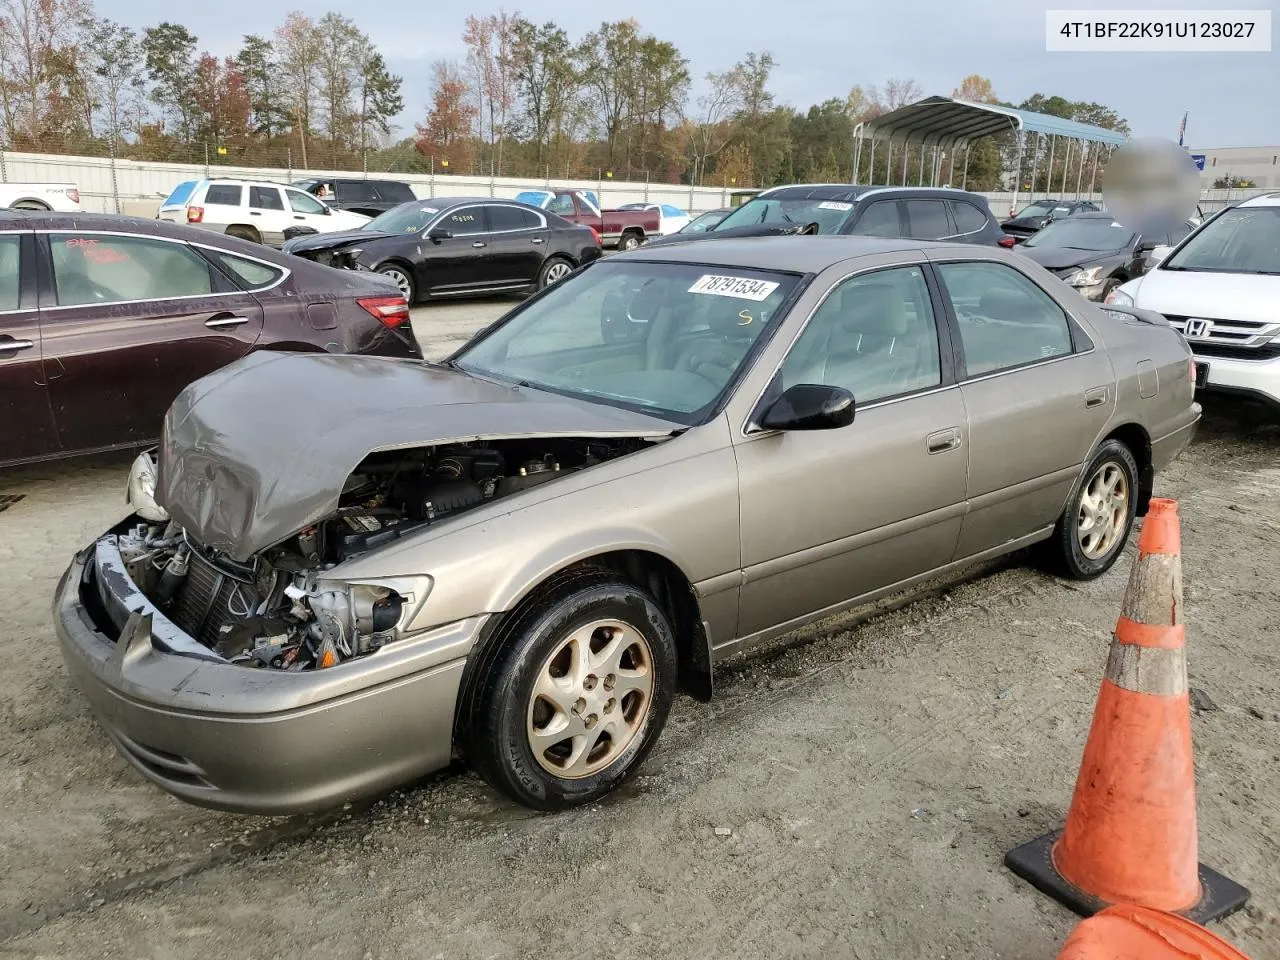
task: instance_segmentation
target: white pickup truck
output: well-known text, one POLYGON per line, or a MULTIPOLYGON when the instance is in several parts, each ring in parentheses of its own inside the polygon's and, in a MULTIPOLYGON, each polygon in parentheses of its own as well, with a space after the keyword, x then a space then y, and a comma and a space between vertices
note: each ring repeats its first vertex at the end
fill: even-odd
POLYGON ((23 209, 41 211, 80 212, 80 195, 77 185, 72 183, 0 183, 0 208, 23 209))

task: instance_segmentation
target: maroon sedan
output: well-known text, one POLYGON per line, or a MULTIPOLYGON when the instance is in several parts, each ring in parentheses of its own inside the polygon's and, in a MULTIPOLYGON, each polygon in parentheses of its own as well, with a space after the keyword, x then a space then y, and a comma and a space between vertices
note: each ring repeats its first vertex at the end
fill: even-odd
MULTIPOLYGON (((158 437, 162 416, 181 389, 203 376, 257 350, 348 353, 417 358, 422 354, 410 327, 408 305, 392 283, 379 275, 329 268, 236 239, 157 221, 115 216, 4 211, 0 213, 0 465, 143 445, 158 437)), ((280 396, 281 409, 287 409, 289 397, 280 396)))

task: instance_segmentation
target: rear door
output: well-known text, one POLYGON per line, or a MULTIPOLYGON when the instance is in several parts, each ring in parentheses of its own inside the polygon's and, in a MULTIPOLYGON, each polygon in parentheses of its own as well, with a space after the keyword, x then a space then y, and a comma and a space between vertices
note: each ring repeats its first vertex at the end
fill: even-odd
POLYGON ((963 521, 957 558, 973 555, 1042 530, 1056 521, 1090 448, 1115 407, 1114 374, 1108 357, 1050 293, 1027 274, 1001 261, 951 260, 936 253, 936 269, 960 365, 961 391, 969 420, 968 511, 963 521))
POLYGON ((485 205, 489 228, 487 257, 489 265, 486 276, 497 284, 521 283, 534 283, 546 254, 549 236, 545 218, 533 211, 506 204, 485 205))
POLYGON ((907 236, 916 239, 939 240, 955 236, 958 232, 949 215, 946 201, 939 199, 907 199, 904 204, 907 221, 907 236))
POLYGON ((35 234, 28 232, 0 233, 0 463, 56 454, 60 449, 41 360, 41 341, 35 272, 35 234))
POLYGON ((274 246, 281 246, 284 241, 284 230, 296 224, 292 214, 286 212, 280 189, 274 186, 249 185, 248 210, 250 221, 258 231, 264 243, 274 246))
POLYGON ((183 241, 119 233, 58 231, 40 237, 41 256, 46 265, 41 298, 41 326, 44 367, 60 443, 68 451, 141 443, 157 437, 163 414, 181 389, 191 382, 245 355, 262 331, 262 309, 253 296, 237 288, 230 279, 183 241))

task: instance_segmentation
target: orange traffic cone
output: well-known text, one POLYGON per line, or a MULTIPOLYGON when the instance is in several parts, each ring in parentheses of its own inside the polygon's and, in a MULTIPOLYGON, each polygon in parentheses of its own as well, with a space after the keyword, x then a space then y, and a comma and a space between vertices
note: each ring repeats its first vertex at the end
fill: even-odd
POLYGON ((1250 892, 1199 863, 1189 703, 1185 661, 1179 529, 1176 501, 1152 498, 1141 535, 1138 556, 1125 594, 1065 828, 1010 851, 1004 860, 1012 871, 1082 915, 1091 915, 1111 903, 1129 903, 1185 915, 1202 924, 1243 907, 1250 892))
POLYGON ((1201 926, 1177 915, 1133 905, 1120 905, 1107 908, 1077 925, 1065 944, 1057 960, 1249 960, 1246 956, 1232 945, 1201 926))

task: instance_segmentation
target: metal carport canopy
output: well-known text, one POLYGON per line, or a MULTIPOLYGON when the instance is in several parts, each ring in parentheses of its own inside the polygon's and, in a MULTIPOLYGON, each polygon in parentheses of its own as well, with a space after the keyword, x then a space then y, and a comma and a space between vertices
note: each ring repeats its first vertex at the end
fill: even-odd
POLYGON ((902 107, 866 122, 862 127, 872 139, 890 139, 940 144, 967 141, 1014 131, 1036 133, 1113 145, 1127 142, 1128 136, 1113 130, 1045 114, 1041 114, 1010 107, 978 103, 940 96, 934 96, 902 107))

